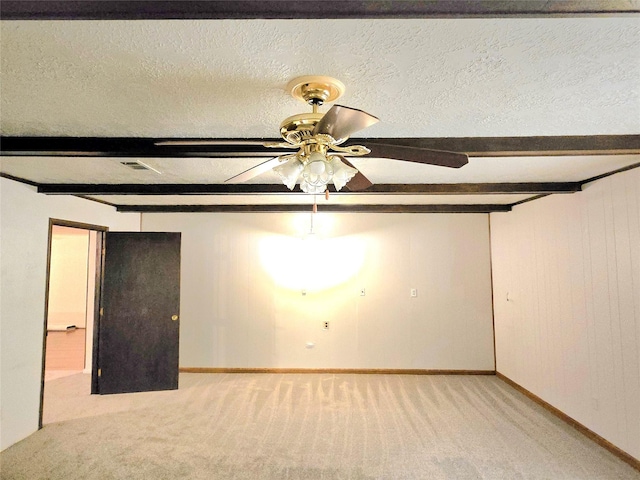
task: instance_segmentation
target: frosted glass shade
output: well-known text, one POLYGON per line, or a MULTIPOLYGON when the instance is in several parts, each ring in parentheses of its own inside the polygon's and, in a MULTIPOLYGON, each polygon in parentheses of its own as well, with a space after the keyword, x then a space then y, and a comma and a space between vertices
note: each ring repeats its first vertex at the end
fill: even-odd
POLYGON ((333 176, 333 166, 324 155, 318 152, 314 152, 309 157, 306 164, 302 170, 301 188, 308 193, 321 193, 325 191, 326 186, 331 180, 333 176), (316 187, 320 188, 320 191, 308 191, 307 190, 317 190, 317 188, 310 188, 312 187, 316 187), (302 185, 306 183, 306 191, 302 186, 302 185))
POLYGON ((333 168, 333 182, 337 191, 344 187, 348 181, 352 179, 359 171, 347 165, 342 162, 339 157, 335 156, 331 156, 331 164, 333 168))
POLYGON ((284 184, 291 190, 293 190, 296 184, 298 178, 300 174, 304 168, 302 164, 296 156, 286 162, 272 169, 281 177, 284 184))
POLYGON ((327 184, 333 182, 338 192, 350 180, 358 173, 358 170, 347 165, 341 161, 339 157, 334 155, 327 157, 317 151, 307 157, 304 164, 296 155, 273 169, 281 178, 284 184, 291 190, 293 190, 298 180, 300 180, 300 187, 303 192, 311 194, 319 194, 324 193, 327 184))
POLYGON ((300 184, 300 187, 303 192, 310 194, 323 194, 326 189, 326 184, 314 185, 310 184, 304 180, 302 180, 300 184))

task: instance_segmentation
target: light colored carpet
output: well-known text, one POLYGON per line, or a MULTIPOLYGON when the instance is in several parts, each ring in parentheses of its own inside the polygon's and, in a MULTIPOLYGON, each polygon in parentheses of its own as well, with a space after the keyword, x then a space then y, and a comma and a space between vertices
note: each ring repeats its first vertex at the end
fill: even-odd
POLYGON ((46 383, 45 428, 1 453, 2 479, 279 479, 640 479, 639 473, 493 376, 438 376, 322 374, 180 374, 180 390, 105 396, 89 396, 89 375, 78 374, 46 383))

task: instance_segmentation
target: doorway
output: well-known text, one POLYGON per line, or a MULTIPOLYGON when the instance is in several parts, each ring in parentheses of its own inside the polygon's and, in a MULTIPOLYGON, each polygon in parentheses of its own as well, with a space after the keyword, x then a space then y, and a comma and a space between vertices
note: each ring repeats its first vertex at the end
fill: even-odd
MULTIPOLYGON (((90 372, 86 379, 86 394, 106 394, 178 389, 179 364, 179 331, 181 234, 177 232, 110 232, 104 227, 50 219, 41 391, 39 429, 43 426, 46 378, 58 377, 50 382, 65 382, 64 372, 80 375, 84 372, 90 372), (79 276, 86 278, 84 300, 86 305, 73 311, 70 307, 56 306, 57 296, 72 297, 68 283, 62 288, 56 284, 56 269, 59 262, 63 264, 65 272, 73 262, 81 265, 79 276), (56 251, 56 245, 64 243, 56 238, 57 234, 67 235, 66 242, 73 245, 72 250, 87 251, 87 260, 65 258, 68 253, 56 251), (55 354, 56 343, 67 342, 66 355, 55 354), (47 364, 55 361, 54 368, 47 368, 47 364), (95 258, 95 265, 91 267, 91 258, 95 258), (55 369, 55 374, 46 374, 55 369), (57 339, 49 343, 48 338, 57 339), (73 350, 82 352, 74 355, 73 350)), ((82 305, 82 293, 78 293, 77 304, 82 305)))
POLYGON ((92 371, 94 354, 95 321, 98 310, 102 265, 102 240, 107 227, 79 223, 55 219, 49 221, 49 234, 43 348, 42 382, 39 426, 42 427, 44 411, 44 394, 47 383, 55 381, 69 375, 84 374, 89 378, 92 371))

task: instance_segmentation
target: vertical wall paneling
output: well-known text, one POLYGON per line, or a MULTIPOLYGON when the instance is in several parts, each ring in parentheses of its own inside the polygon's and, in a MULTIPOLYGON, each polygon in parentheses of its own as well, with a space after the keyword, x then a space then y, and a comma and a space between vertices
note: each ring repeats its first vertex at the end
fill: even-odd
POLYGON ((498 371, 635 457, 640 457, 640 168, 602 179, 585 186, 584 191, 568 196, 552 196, 518 206, 512 212, 491 214, 496 352, 498 371))
POLYGON ((262 213, 236 215, 224 213, 143 214, 143 231, 182 231, 181 367, 351 368, 494 370, 488 220, 485 214, 332 214, 319 212, 315 219, 316 238, 309 238, 310 214, 262 213), (410 297, 410 288, 417 288, 418 297, 410 297), (329 330, 322 329, 323 321, 330 321, 329 330))

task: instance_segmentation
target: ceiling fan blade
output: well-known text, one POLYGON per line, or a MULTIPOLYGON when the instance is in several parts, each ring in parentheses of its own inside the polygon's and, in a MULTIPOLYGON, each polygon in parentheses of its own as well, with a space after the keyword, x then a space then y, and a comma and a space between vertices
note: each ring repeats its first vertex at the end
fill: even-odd
POLYGON ((313 131, 313 135, 320 134, 328 134, 337 141, 348 138, 351 134, 377 123, 379 119, 361 110, 351 108, 339 105, 335 105, 330 108, 316 125, 313 131))
POLYGON ((375 158, 385 158, 411 162, 441 166, 453 168, 460 168, 468 163, 468 156, 463 153, 434 150, 400 145, 393 145, 370 142, 366 141, 366 147, 372 151, 367 156, 375 158))
POLYGON ((245 171, 226 180, 224 183, 241 183, 255 177, 272 169, 281 163, 281 157, 274 157, 253 167, 245 171))
MULTIPOLYGON (((358 170, 358 173, 350 180, 346 184, 344 188, 348 189, 350 191, 359 191, 364 190, 368 188, 374 184, 367 178, 358 170)), ((338 156, 343 163, 352 168, 355 168, 344 156, 338 156)))

